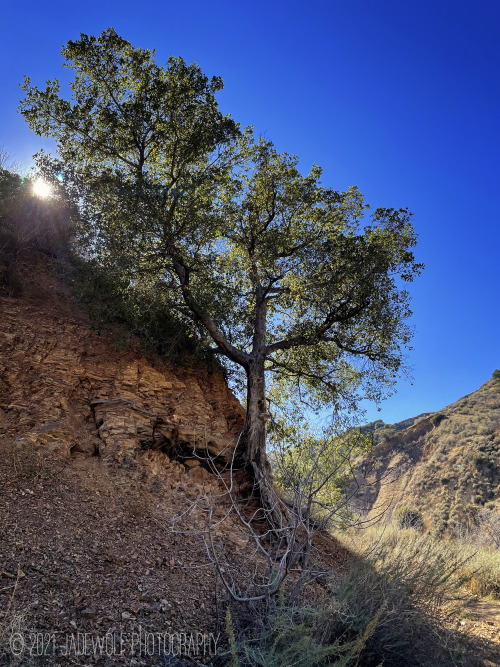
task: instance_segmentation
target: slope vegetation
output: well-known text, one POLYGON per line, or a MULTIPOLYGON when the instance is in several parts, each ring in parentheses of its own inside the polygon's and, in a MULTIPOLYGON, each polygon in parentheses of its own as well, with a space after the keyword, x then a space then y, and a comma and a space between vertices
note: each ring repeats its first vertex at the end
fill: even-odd
POLYGON ((496 370, 492 378, 477 390, 438 412, 411 419, 410 424, 384 425, 376 422, 365 428, 373 430, 376 444, 371 454, 358 464, 357 471, 361 489, 356 498, 356 505, 372 515, 387 510, 390 514, 402 507, 411 508, 421 514, 425 528, 438 534, 460 534, 472 528, 479 514, 485 512, 499 513, 500 504, 500 374, 496 370))

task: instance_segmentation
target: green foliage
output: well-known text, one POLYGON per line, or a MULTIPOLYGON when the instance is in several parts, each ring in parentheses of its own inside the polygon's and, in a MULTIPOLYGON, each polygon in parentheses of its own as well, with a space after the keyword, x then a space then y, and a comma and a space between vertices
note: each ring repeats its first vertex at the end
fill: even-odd
POLYGON ((337 638, 325 637, 323 630, 325 622, 331 621, 332 611, 319 610, 315 611, 305 608, 298 610, 287 609, 285 605, 281 605, 265 619, 265 626, 259 635, 242 640, 235 646, 244 663, 253 667, 282 667, 286 665, 296 665, 302 667, 318 667, 329 665, 336 667, 345 667, 356 665, 368 642, 373 635, 381 614, 381 610, 367 623, 364 629, 352 635, 341 635, 337 638))
POLYGON ((408 313, 405 292, 399 291, 389 272, 400 273, 401 278, 409 280, 418 269, 409 250, 415 241, 408 211, 379 209, 373 213, 374 227, 359 228, 367 207, 356 187, 340 193, 320 185, 321 169, 315 165, 305 177, 297 170, 298 158, 277 152, 270 141, 256 141, 248 134, 240 139, 235 149, 236 165, 223 195, 218 234, 220 242, 216 277, 205 276, 214 286, 223 281, 225 286, 221 301, 226 304, 223 312, 216 314, 222 328, 234 331, 247 352, 255 349, 254 333, 258 331, 257 312, 266 316, 265 346, 266 368, 275 375, 286 393, 299 392, 314 406, 340 401, 342 388, 350 396, 363 381, 366 391, 375 396, 399 369, 400 361, 394 341, 408 342, 410 333, 403 322, 408 313), (370 370, 360 362, 367 357, 371 359, 370 370))
POLYGON ((493 373, 492 375, 492 379, 496 381, 500 381, 500 369, 496 369, 493 373))
MULTIPOLYGON (((73 104, 58 97, 60 86, 58 80, 48 81, 44 92, 32 87, 27 76, 22 88, 27 94, 19 108, 36 134, 52 136, 57 141, 61 158, 68 164, 78 163, 87 178, 107 176, 109 181, 99 180, 105 195, 106 185, 114 185, 123 191, 126 186, 136 186, 135 177, 139 176, 143 187, 163 186, 175 172, 176 180, 197 177, 207 179, 201 170, 208 167, 207 155, 219 145, 224 144, 235 132, 235 123, 220 114, 213 95, 223 87, 220 77, 207 78, 196 64, 188 65, 180 58, 170 57, 165 68, 155 64, 153 51, 133 47, 110 27, 97 38, 82 34, 78 41, 69 41, 61 51, 66 60, 65 66, 76 74, 71 85, 74 98, 73 104)), ((150 196, 161 199, 169 194, 157 189, 150 196)), ((117 192, 107 191, 116 203, 117 192)))
POLYGON ((182 363, 196 355, 203 357, 195 331, 181 320, 176 311, 171 309, 162 294, 153 295, 151 291, 141 289, 141 285, 135 285, 117 272, 106 270, 97 262, 91 259, 86 261, 78 258, 73 262, 72 281, 76 295, 85 306, 90 316, 94 328, 100 331, 110 331, 126 346, 134 336, 138 338, 142 346, 171 362, 182 363))
POLYGON ((441 423, 443 421, 449 418, 445 415, 441 413, 435 413, 430 419, 430 420, 434 427, 438 427, 441 423))
POLYGON ((275 481, 288 497, 296 497, 300 503, 309 504, 312 513, 318 517, 330 516, 328 523, 339 526, 350 523, 352 517, 346 498, 346 491, 352 483, 352 463, 354 458, 369 451, 371 444, 371 438, 355 429, 341 431, 340 427, 335 434, 330 433, 320 437, 307 431, 306 427, 299 426, 300 421, 295 421, 272 431, 271 436, 272 448, 270 458, 273 465, 275 481))
POLYGON ((238 652, 235 639, 234 628, 232 620, 231 614, 229 606, 226 611, 226 633, 228 640, 229 648, 231 656, 231 663, 230 667, 240 667, 240 663, 238 657, 238 652))
POLYGON ((26 77, 22 88, 27 94, 19 109, 37 135, 52 136, 57 142, 66 184, 69 171, 78 187, 76 195, 85 206, 84 237, 94 252, 101 251, 101 259, 125 259, 124 244, 146 265, 133 267, 137 270, 162 266, 162 256, 155 257, 156 241, 166 235, 172 241, 182 238, 187 248, 196 247, 206 231, 200 224, 200 218, 207 214, 220 181, 221 161, 217 154, 238 131, 235 122, 219 113, 214 95, 223 87, 220 77, 207 78, 196 64, 188 65, 180 58, 171 57, 165 67, 158 66, 151 51, 133 47, 110 27, 98 37, 83 35, 76 41, 69 41, 62 51, 67 66, 75 75, 72 83, 73 103, 59 97, 59 81, 48 81, 45 91, 37 90, 26 77), (183 212, 183 219, 173 215, 178 208, 183 212))
POLYGON ((196 65, 187 65, 181 58, 170 58, 166 67, 157 66, 151 51, 135 48, 110 29, 97 38, 83 35, 63 48, 66 66, 74 71, 73 102, 60 98, 58 81, 49 81, 43 92, 26 79, 20 111, 37 133, 55 138, 62 160, 80 175, 87 216, 87 245, 103 264, 124 266, 134 281, 143 282, 157 294, 170 288, 171 307, 192 318, 204 335, 226 359, 248 369, 252 365, 276 373, 291 391, 299 390, 315 405, 339 403, 343 392, 351 398, 362 383, 366 393, 377 399, 392 384, 401 367, 402 350, 410 340, 408 293, 399 287, 421 271, 411 251, 416 239, 407 210, 377 209, 372 213, 372 226, 359 228, 367 207, 356 187, 340 193, 320 185, 321 168, 315 166, 307 176, 300 175, 297 157, 278 153, 270 141, 254 141, 249 131, 241 135, 235 122, 219 113, 214 95, 223 87, 220 78, 207 79, 196 65))

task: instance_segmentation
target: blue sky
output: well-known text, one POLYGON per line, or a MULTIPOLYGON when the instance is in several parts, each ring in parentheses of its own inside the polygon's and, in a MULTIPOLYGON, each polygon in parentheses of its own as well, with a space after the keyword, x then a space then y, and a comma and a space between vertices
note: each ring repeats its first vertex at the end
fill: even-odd
POLYGON ((367 418, 393 422, 424 411, 437 410, 480 386, 500 364, 500 230, 498 222, 500 161, 500 3, 496 0, 420 0, 338 0, 306 2, 217 1, 153 2, 34 2, 28 0, 3 7, 0 28, 0 76, 2 96, 0 111, 0 144, 26 165, 34 152, 51 144, 34 136, 16 111, 21 95, 18 85, 25 73, 39 86, 49 78, 66 79, 60 47, 83 32, 96 35, 111 26, 134 45, 156 49, 158 62, 164 62, 171 53, 200 64, 205 73, 221 75, 226 86, 219 98, 221 107, 244 125, 253 124, 257 133, 272 139, 280 150, 299 155, 304 172, 313 162, 324 167, 323 183, 341 190, 356 184, 373 206, 407 207, 414 212, 414 224, 419 234, 418 259, 427 265, 424 274, 412 287, 415 335, 408 359, 415 380, 399 382, 397 395, 382 404, 381 412, 369 406, 367 418))

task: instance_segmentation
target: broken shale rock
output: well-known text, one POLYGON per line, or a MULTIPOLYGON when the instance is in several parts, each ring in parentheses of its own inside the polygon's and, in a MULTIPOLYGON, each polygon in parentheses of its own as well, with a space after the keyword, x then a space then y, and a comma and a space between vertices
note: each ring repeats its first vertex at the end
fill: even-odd
POLYGON ((231 460, 244 420, 244 410, 227 386, 221 373, 197 363, 188 368, 168 366, 153 355, 148 355, 138 347, 123 351, 115 350, 111 336, 97 334, 68 295, 62 308, 60 293, 56 302, 48 293, 47 298, 0 298, 0 437, 10 438, 15 452, 35 452, 42 456, 58 457, 70 461, 73 457, 98 455, 110 465, 148 466, 158 472, 164 463, 167 468, 172 459, 186 463, 186 471, 196 467, 196 462, 212 457, 222 464, 231 460))

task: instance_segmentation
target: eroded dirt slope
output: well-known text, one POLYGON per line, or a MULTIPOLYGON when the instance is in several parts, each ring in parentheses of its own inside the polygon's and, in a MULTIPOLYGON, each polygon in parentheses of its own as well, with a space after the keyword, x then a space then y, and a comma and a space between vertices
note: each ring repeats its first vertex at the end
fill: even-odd
MULTIPOLYGON (((8 644, 17 629, 28 643, 31 631, 54 634, 58 643, 68 636, 123 637, 125 644, 138 629, 181 637, 182 633, 218 633, 224 625, 221 591, 216 591, 214 573, 199 534, 173 533, 171 519, 188 511, 196 500, 218 490, 220 482, 203 462, 208 455, 221 470, 232 455, 245 415, 220 374, 198 365, 172 368, 136 348, 118 352, 109 336, 98 336, 70 296, 67 288, 47 272, 44 259, 33 257, 27 265, 35 279, 26 282, 25 294, 18 298, 0 298, 0 656, 0 664, 31 664, 30 646, 16 662, 8 644)), ((118 655, 85 655, 57 656, 47 664, 138 664, 126 645, 127 659, 118 655)), ((223 524, 235 558, 245 549, 248 538, 235 521, 223 524)), ((206 528, 203 511, 189 513, 189 529, 206 528)), ((249 482, 242 473, 236 480, 244 488, 249 482)), ((222 516, 226 508, 222 505, 215 513, 222 516)), ((145 665, 155 661, 143 655, 145 665)))

